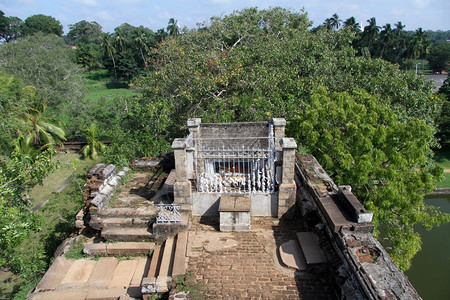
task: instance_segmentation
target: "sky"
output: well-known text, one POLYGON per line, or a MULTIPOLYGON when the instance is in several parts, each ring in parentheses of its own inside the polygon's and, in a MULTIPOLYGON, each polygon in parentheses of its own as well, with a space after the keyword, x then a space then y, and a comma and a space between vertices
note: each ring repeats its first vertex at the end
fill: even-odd
POLYGON ((118 0, 0 0, 0 9, 8 16, 16 16, 24 20, 31 15, 40 14, 51 16, 60 21, 66 34, 69 30, 67 25, 76 23, 82 20, 95 21, 101 25, 104 32, 113 32, 114 28, 124 23, 128 23, 134 26, 142 25, 155 31, 160 28, 166 28, 169 18, 174 18, 181 27, 196 28, 196 24, 204 21, 208 21, 210 17, 230 14, 234 11, 250 7, 257 7, 261 9, 278 6, 298 11, 304 9, 314 26, 318 26, 335 13, 337 13, 342 21, 354 15, 357 22, 365 26, 369 18, 375 17, 379 26, 389 23, 393 25, 399 21, 406 25, 405 30, 415 30, 420 27, 426 30, 450 30, 450 22, 448 22, 450 13, 450 1, 446 0, 305 0, 278 1, 274 0, 246 0, 118 0))

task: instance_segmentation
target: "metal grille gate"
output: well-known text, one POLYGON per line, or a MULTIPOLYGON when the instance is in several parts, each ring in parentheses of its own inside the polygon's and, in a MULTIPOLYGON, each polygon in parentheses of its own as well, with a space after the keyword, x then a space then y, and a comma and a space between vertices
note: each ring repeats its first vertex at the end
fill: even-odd
MULTIPOLYGON (((271 124, 269 124, 269 137, 255 137, 233 138, 233 145, 237 145, 238 140, 245 141, 251 139, 264 139, 268 141, 266 150, 262 148, 228 147, 223 146, 221 147, 202 147, 202 142, 206 139, 200 139, 194 142, 194 163, 197 191, 208 193, 237 193, 241 194, 257 193, 264 194, 273 193, 275 189, 275 169, 274 165, 275 157, 275 152, 273 130, 271 124)), ((225 141, 223 139, 217 139, 218 143, 220 140, 225 141)), ((209 145, 212 139, 209 139, 209 145)))

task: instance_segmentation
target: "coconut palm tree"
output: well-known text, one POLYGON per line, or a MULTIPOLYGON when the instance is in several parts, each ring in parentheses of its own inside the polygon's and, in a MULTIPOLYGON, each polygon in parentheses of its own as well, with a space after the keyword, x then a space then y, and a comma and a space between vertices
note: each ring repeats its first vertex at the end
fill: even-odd
POLYGON ((363 38, 368 42, 367 47, 369 50, 370 51, 373 43, 376 39, 378 35, 380 28, 380 27, 376 25, 376 18, 374 17, 371 18, 366 21, 370 24, 364 27, 363 38))
POLYGON ((354 32, 358 32, 360 31, 359 22, 358 24, 353 16, 347 19, 343 22, 343 27, 345 28, 349 28, 354 32))
POLYGON ((338 30, 340 28, 342 21, 341 19, 340 21, 338 14, 336 13, 334 13, 330 19, 331 27, 336 30, 338 30))
POLYGON ((97 140, 97 126, 94 124, 92 124, 85 129, 86 137, 88 144, 86 145, 82 148, 81 152, 84 158, 87 158, 88 156, 92 159, 96 159, 98 155, 98 153, 103 153, 105 149, 106 146, 101 141, 97 140))
POLYGON ((391 44, 393 37, 393 31, 390 24, 388 22, 387 24, 383 26, 383 30, 380 33, 380 40, 382 41, 383 45, 383 47, 380 54, 380 58, 382 58, 387 45, 391 44))
POLYGON ((28 124, 30 127, 29 133, 33 135, 33 140, 35 144, 43 145, 47 148, 52 146, 61 144, 65 139, 65 133, 63 127, 64 127, 61 121, 54 118, 43 117, 46 110, 46 104, 42 101, 38 100, 25 111, 22 116, 22 121, 28 124))
POLYGON ((145 35, 142 31, 138 30, 136 32, 136 37, 134 41, 139 48, 141 56, 142 59, 144 64, 144 68, 147 69, 147 62, 144 55, 144 50, 147 55, 150 51, 150 49, 147 44, 145 35))
POLYGON ((169 34, 170 35, 177 36, 180 32, 180 31, 177 20, 173 19, 175 18, 170 18, 168 23, 167 30, 169 34))
POLYGON ((109 34, 105 34, 102 41, 101 46, 103 48, 103 52, 106 57, 108 57, 112 59, 115 76, 115 80, 117 81, 116 65, 115 62, 114 55, 116 52, 116 50, 112 42, 111 38, 109 34))

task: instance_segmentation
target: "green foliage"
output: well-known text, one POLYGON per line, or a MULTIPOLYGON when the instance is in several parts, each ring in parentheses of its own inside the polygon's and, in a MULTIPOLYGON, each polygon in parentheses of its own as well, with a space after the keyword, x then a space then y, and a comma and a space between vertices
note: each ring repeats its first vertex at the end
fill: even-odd
MULTIPOLYGON (((13 153, 9 161, 3 164, 0 170, 0 227, 1 229, 0 234, 0 266, 9 265, 18 271, 21 262, 15 258, 15 250, 28 236, 32 232, 38 230, 40 223, 40 218, 33 214, 28 207, 28 199, 24 198, 28 195, 29 188, 37 184, 42 182, 46 175, 53 170, 56 166, 52 160, 53 152, 47 150, 43 152, 34 153, 34 155, 25 155, 17 152, 13 153)), ((41 255, 38 253, 34 253, 35 257, 41 255)))
POLYGON ((24 36, 28 35, 32 35, 39 32, 46 34, 53 34, 59 36, 61 36, 63 32, 63 27, 59 21, 52 17, 41 14, 37 14, 29 17, 25 20, 21 26, 21 34, 24 36))
POLYGON ((0 75, 0 116, 2 133, 0 136, 0 153, 6 155, 12 152, 14 145, 13 141, 16 137, 16 131, 25 131, 25 125, 19 121, 21 112, 25 110, 27 106, 31 104, 34 100, 36 95, 35 89, 31 86, 25 86, 22 81, 13 76, 0 75))
MULTIPOLYGON (((27 131, 31 132, 34 139, 35 144, 40 144, 44 147, 51 147, 55 145, 60 145, 65 139, 65 133, 63 128, 63 124, 58 119, 54 118, 44 117, 44 114, 47 108, 45 102, 41 101, 36 101, 31 105, 27 109, 23 114, 22 119, 27 124, 30 129, 27 131)), ((21 143, 25 146, 27 144, 21 143)), ((30 136, 28 134, 28 139, 30 136)))
POLYGON ((442 108, 441 113, 439 117, 436 122, 438 126, 438 137, 441 141, 441 145, 450 144, 450 77, 448 76, 444 83, 441 87, 438 92, 444 99, 442 102, 442 108))
POLYGON ((84 245, 84 243, 78 243, 72 246, 71 246, 67 252, 64 256, 68 259, 74 260, 83 259, 87 258, 88 256, 87 255, 83 253, 84 245))
POLYGON ((420 250, 420 237, 414 230, 414 224, 421 224, 426 227, 434 226, 450 220, 450 216, 442 214, 423 203, 423 196, 434 189, 434 182, 442 176, 442 168, 432 165, 430 143, 433 137, 433 129, 422 120, 412 118, 405 122, 401 122, 395 113, 377 97, 369 94, 363 90, 358 90, 351 93, 330 93, 324 88, 319 88, 312 94, 310 102, 290 121, 288 135, 293 136, 315 156, 338 184, 350 184, 359 200, 374 213, 374 223, 376 227, 381 226, 389 239, 387 246, 392 257, 403 271, 409 267, 411 258, 420 250))
POLYGON ((441 42, 433 44, 427 57, 431 69, 435 72, 441 72, 444 70, 448 70, 450 69, 448 63, 450 63, 450 42, 444 41, 446 42, 441 42))
POLYGON ((8 17, 4 16, 4 12, 0 10, 0 42, 5 42, 7 43, 15 40, 20 34, 20 26, 22 25, 22 21, 20 18, 11 16, 12 17, 8 17))
POLYGON ((87 158, 88 156, 92 159, 96 159, 98 155, 98 154, 102 154, 105 150, 105 146, 101 141, 97 140, 97 127, 95 124, 91 124, 90 126, 85 129, 87 144, 82 148, 81 152, 84 158, 87 158))
POLYGON ((101 43, 101 39, 103 34, 101 25, 94 21, 90 22, 83 20, 73 24, 69 25, 69 31, 66 37, 68 44, 80 47, 88 45, 98 45, 101 43))
POLYGON ((51 111, 61 111, 64 107, 71 106, 76 106, 77 101, 83 96, 83 83, 80 75, 81 71, 76 65, 73 60, 72 50, 68 48, 61 37, 57 37, 53 35, 45 35, 41 33, 37 33, 34 35, 19 39, 16 42, 3 45, 0 48, 1 65, 4 72, 22 80, 25 84, 34 86, 40 99, 44 99, 51 111), (56 107, 61 104, 60 108, 56 107))

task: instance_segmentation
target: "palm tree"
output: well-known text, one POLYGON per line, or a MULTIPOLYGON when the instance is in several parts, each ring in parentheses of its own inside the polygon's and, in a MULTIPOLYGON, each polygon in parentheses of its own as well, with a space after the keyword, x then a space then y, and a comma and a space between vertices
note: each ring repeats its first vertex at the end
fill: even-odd
POLYGON ((32 132, 25 135, 24 134, 20 134, 18 138, 15 140, 14 144, 14 148, 15 152, 20 154, 23 155, 27 155, 33 157, 43 150, 47 145, 42 146, 44 147, 37 148, 34 142, 36 134, 32 132))
POLYGON ((125 48, 125 43, 124 39, 120 33, 116 32, 116 34, 114 38, 114 44, 115 44, 117 49, 121 51, 123 51, 125 48))
POLYGON ((180 32, 179 27, 177 22, 178 21, 173 18, 170 18, 168 23, 167 30, 169 34, 170 35, 177 36, 180 32))
POLYGON ((96 159, 98 153, 103 153, 105 149, 106 146, 101 141, 97 140, 97 125, 93 124, 91 125, 85 129, 86 137, 88 144, 83 147, 81 151, 84 158, 87 158, 88 156, 92 159, 96 159))
POLYGON ((396 45, 397 55, 396 62, 398 63, 400 59, 401 56, 402 58, 404 54, 407 50, 407 44, 408 46, 407 40, 408 42, 407 37, 403 29, 405 26, 400 21, 394 25, 397 27, 393 30, 396 40, 396 45))
POLYGON ((332 17, 330 19, 331 27, 334 29, 338 30, 340 28, 342 21, 341 19, 340 21, 338 14, 336 13, 334 13, 332 17))
POLYGON ((60 121, 54 118, 50 118, 42 116, 46 110, 46 104, 42 101, 35 101, 35 103, 31 106, 24 112, 22 117, 22 121, 29 124, 31 128, 28 133, 33 134, 33 140, 35 144, 42 144, 46 148, 56 145, 62 144, 62 141, 66 140, 63 125, 60 121))
POLYGON ((144 50, 147 55, 150 51, 150 49, 147 44, 145 38, 146 38, 144 33, 142 31, 138 30, 136 33, 137 35, 135 39, 135 42, 139 48, 142 59, 144 63, 144 68, 147 69, 147 62, 144 55, 144 50))
POLYGON ((380 33, 380 39, 383 43, 383 47, 381 52, 380 54, 380 58, 382 58, 385 50, 386 46, 392 42, 393 35, 393 31, 390 24, 388 22, 387 24, 383 26, 383 30, 380 33))
POLYGON ((329 32, 330 31, 333 29, 331 18, 329 18, 325 19, 325 20, 322 26, 324 27, 322 28, 326 28, 329 32))
POLYGON ((353 16, 344 21, 343 26, 345 28, 349 28, 354 32, 358 32, 360 31, 359 22, 358 24, 353 16))
POLYGON ((373 17, 366 21, 370 24, 364 27, 363 38, 365 38, 368 42, 368 46, 369 52, 372 44, 376 39, 377 38, 380 27, 376 25, 376 19, 377 18, 373 17))
POLYGON ((114 55, 116 52, 116 51, 115 47, 114 47, 109 34, 105 34, 103 40, 101 44, 101 46, 103 49, 104 55, 112 59, 115 76, 115 80, 117 81, 116 65, 115 62, 114 55))

